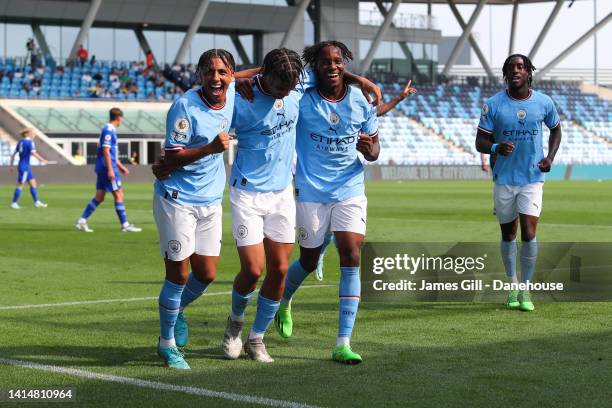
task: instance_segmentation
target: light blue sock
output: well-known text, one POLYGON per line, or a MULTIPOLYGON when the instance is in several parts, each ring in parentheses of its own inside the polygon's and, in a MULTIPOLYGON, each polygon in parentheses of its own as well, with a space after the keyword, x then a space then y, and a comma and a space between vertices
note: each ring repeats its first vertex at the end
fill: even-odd
POLYGON ((81 216, 81 218, 86 219, 96 210, 100 203, 94 198, 87 204, 87 205, 83 212, 81 216))
POLYGON ((121 224, 121 225, 125 225, 128 222, 124 203, 122 202, 115 202, 115 209, 121 224))
POLYGON ((30 192, 32 197, 35 203, 39 201, 37 190, 37 188, 35 187, 30 186, 30 192))
POLYGON ((185 287, 184 285, 178 285, 165 279, 159 297, 159 308, 161 331, 161 335, 162 339, 169 340, 174 339, 174 328, 179 311, 181 299, 181 295, 185 287))
POLYGON ((208 289, 209 283, 204 283, 197 279, 193 272, 190 274, 184 290, 183 290, 181 298, 180 307, 181 310, 190 304, 199 297, 208 289))
POLYGON ((506 274, 511 284, 517 282, 516 272, 516 268, 517 246, 516 240, 510 241, 506 241, 502 240, 500 243, 500 247, 501 257, 505 268, 506 274))
POLYGON ((256 316, 250 333, 249 338, 259 337, 263 337, 266 331, 273 320, 276 313, 280 305, 280 301, 275 301, 265 297, 260 293, 258 296, 256 316))
POLYGON ((288 303, 291 299, 295 292, 310 273, 304 269, 298 259, 293 262, 288 269, 288 271, 285 280, 285 287, 282 299, 284 303, 288 303))
POLYGON ((532 281, 532 278, 535 268, 538 250, 536 238, 535 237, 530 241, 522 241, 520 261, 521 269, 521 283, 524 283, 528 281, 532 281))
POLYGON ((22 189, 20 188, 16 188, 14 192, 12 203, 17 203, 19 199, 22 192, 22 189))
POLYGON ((232 320, 241 322, 244 321, 244 313, 249 301, 253 295, 254 291, 244 296, 237 292, 235 288, 233 288, 232 293, 232 301, 231 316, 232 320))
POLYGON ((341 273, 339 292, 340 301, 339 316, 338 339, 350 339, 356 318, 359 302, 361 289, 360 276, 360 267, 340 267, 341 273))

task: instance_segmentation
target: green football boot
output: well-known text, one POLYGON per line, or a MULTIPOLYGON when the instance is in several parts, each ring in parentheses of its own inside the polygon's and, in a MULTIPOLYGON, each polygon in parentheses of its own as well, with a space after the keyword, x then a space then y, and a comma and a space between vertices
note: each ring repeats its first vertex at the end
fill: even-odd
POLYGON ((175 340, 177 347, 183 348, 187 344, 189 336, 188 326, 185 318, 183 312, 179 312, 174 329, 174 334, 175 340))
POLYGON ((280 336, 284 338, 289 338, 292 334, 292 326, 293 326, 291 314, 291 305, 290 303, 286 305, 280 305, 278 310, 275 316, 274 321, 275 326, 280 336))
POLYGON ((528 291, 519 291, 518 298, 518 300, 520 304, 519 309, 522 311, 531 311, 535 310, 535 306, 531 300, 530 292, 528 291))
POLYGON ((186 370, 190 370, 190 367, 184 358, 182 353, 178 349, 175 345, 167 348, 162 348, 158 342, 157 352, 160 358, 164 361, 164 365, 166 368, 186 370))
POLYGON ((508 294, 506 305, 508 309, 515 309, 519 308, 520 304, 518 300, 518 295, 519 291, 517 290, 510 290, 508 294))
POLYGON ((351 350, 350 346, 346 345, 338 346, 333 348, 332 355, 332 359, 338 362, 349 365, 354 365, 362 363, 362 358, 359 354, 355 353, 351 350))

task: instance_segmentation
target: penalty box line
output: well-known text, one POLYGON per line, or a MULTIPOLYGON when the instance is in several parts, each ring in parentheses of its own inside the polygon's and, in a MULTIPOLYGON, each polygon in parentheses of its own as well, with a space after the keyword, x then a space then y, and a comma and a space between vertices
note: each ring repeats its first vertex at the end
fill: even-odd
MULTIPOLYGON (((47 308, 73 306, 86 305, 116 303, 129 302, 148 301, 158 299, 158 297, 133 297, 135 298, 111 299, 94 300, 84 301, 79 301, 55 303, 39 304, 32 304, 8 306, 0 306, 0 310, 15 310, 24 309, 47 308)), ((226 295, 231 295, 232 291, 225 291, 223 292, 213 292, 204 294, 203 297, 226 295)), ((331 287, 335 287, 338 285, 305 285, 300 288, 305 289, 331 287)))
POLYGON ((292 408, 320 408, 316 406, 285 400, 281 400, 259 397, 250 395, 211 390, 205 388, 186 386, 182 386, 159 382, 119 376, 72 368, 49 365, 27 361, 11 359, 0 358, 0 364, 26 368, 55 373, 76 377, 116 383, 157 390, 158 391, 170 391, 197 396, 222 399, 226 400, 271 407, 292 408))

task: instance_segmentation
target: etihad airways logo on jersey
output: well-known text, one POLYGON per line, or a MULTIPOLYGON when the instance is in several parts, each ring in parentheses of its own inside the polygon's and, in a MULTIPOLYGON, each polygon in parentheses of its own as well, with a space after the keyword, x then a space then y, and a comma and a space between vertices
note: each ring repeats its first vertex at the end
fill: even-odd
POLYGON ((279 124, 269 129, 263 130, 260 135, 266 136, 270 136, 280 132, 286 132, 290 130, 293 126, 295 123, 295 118, 293 118, 293 119, 281 121, 279 124))
POLYGON ((310 138, 313 142, 317 143, 316 148, 318 150, 333 152, 344 152, 348 151, 350 146, 351 146, 355 143, 357 139, 357 135, 348 136, 340 137, 330 137, 317 134, 311 132, 310 138))
POLYGON ((538 129, 530 129, 532 130, 524 129, 516 129, 514 130, 503 130, 502 132, 504 136, 513 137, 519 137, 524 136, 522 137, 536 136, 540 133, 538 129))

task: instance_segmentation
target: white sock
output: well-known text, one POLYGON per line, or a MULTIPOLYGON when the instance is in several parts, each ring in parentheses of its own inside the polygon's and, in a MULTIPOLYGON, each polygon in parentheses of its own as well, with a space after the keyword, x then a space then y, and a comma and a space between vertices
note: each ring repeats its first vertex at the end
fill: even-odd
POLYGON ((160 338, 160 347, 163 348, 168 348, 176 345, 175 340, 174 338, 170 339, 165 339, 161 337, 160 338))
POLYGON ((87 221, 86 219, 81 217, 80 219, 79 217, 78 223, 86 223, 87 221))
POLYGON ((244 323, 244 315, 240 316, 234 315, 231 311, 230 313, 230 319, 233 321, 242 323, 243 321, 244 323))
POLYGON ((122 226, 125 227, 129 226, 130 225, 129 222, 128 223, 127 221, 123 223, 122 226))
POLYGON ((338 337, 337 340, 336 346, 344 346, 342 345, 350 346, 350 338, 348 337, 338 337))
POLYGON ((249 340, 255 339, 260 338, 258 339, 263 339, 264 335, 264 333, 255 333, 251 328, 251 330, 248 337, 249 340))

